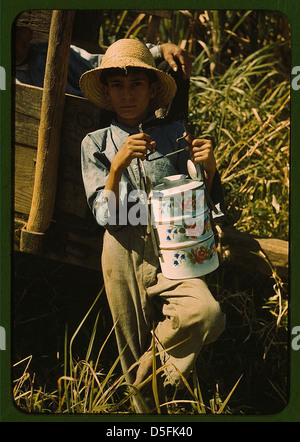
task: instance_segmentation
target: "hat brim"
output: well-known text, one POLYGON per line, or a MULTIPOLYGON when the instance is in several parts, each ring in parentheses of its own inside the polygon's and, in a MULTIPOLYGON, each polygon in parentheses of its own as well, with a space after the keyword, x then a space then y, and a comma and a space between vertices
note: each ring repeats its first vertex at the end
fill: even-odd
MULTIPOLYGON (((138 64, 130 63, 126 63, 126 67, 134 67, 143 68, 155 72, 157 79, 157 91, 155 97, 150 100, 149 106, 149 110, 154 111, 160 108, 163 108, 170 104, 176 94, 177 88, 175 80, 168 74, 154 67, 150 67, 149 64, 140 62, 138 64)), ((103 70, 109 69, 109 66, 103 67, 100 66, 96 68, 88 71, 83 74, 80 79, 80 87, 86 98, 103 109, 113 111, 113 109, 105 94, 105 85, 101 83, 100 77, 103 70)))

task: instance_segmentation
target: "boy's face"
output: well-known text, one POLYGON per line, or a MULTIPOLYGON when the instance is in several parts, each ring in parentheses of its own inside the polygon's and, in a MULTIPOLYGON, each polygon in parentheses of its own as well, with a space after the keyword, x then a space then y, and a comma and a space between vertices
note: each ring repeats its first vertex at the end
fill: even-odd
POLYGON ((151 84, 146 73, 138 71, 137 72, 131 71, 126 76, 120 75, 116 75, 108 77, 107 82, 108 84, 105 88, 107 98, 111 103, 114 110, 117 114, 118 121, 122 124, 133 127, 142 122, 147 116, 150 99, 154 97, 156 93, 156 83, 151 84))

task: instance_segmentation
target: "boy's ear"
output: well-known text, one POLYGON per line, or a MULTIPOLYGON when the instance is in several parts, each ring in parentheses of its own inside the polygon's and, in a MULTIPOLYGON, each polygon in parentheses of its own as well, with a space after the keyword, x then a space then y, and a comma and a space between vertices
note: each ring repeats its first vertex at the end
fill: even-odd
POLYGON ((105 97, 108 99, 110 99, 110 95, 108 86, 106 85, 104 85, 104 89, 105 97))
POLYGON ((152 82, 150 88, 151 98, 154 98, 156 96, 158 87, 158 83, 156 82, 152 82))

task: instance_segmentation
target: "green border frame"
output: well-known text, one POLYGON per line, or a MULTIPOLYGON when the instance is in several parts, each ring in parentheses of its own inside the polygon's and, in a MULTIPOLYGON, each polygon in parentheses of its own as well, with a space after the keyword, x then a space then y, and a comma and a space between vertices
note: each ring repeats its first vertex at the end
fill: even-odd
MULTIPOLYGON (((11 220, 12 212, 11 194, 13 173, 12 168, 11 135, 12 127, 11 98, 11 26, 17 15, 24 10, 35 9, 124 9, 124 3, 119 0, 88 0, 84 7, 80 0, 26 0, 0 0, 0 65, 6 70, 6 90, 0 90, 0 133, 1 137, 0 154, 0 180, 1 184, 0 205, 1 222, 0 237, 1 246, 0 251, 0 324, 6 330, 6 350, 0 351, 0 422, 101 422, 111 429, 114 425, 120 429, 124 423, 133 428, 132 421, 138 427, 139 423, 148 423, 157 426, 187 426, 202 422, 300 422, 300 350, 293 350, 290 345, 290 395, 288 404, 279 414, 259 416, 222 415, 218 416, 183 416, 179 415, 169 416, 141 416, 137 415, 113 416, 89 415, 32 415, 24 414, 15 407, 11 398, 11 355, 10 338, 11 334, 10 313, 11 275, 11 220)), ((300 138, 298 118, 300 114, 300 91, 292 90, 291 119, 292 124, 291 137, 291 190, 290 229, 290 339, 297 336, 292 334, 294 327, 300 327, 300 299, 298 295, 299 279, 297 246, 299 243, 300 229, 297 229, 300 201, 297 191, 300 186, 300 174, 297 170, 297 165, 300 165, 300 149, 297 142, 300 138)), ((292 68, 300 65, 300 29, 297 25, 300 18, 300 0, 184 0, 184 7, 190 9, 225 9, 247 9, 276 10, 286 15, 290 23, 292 32, 292 68)), ((143 0, 142 9, 181 9, 183 4, 177 0, 143 0)), ((141 3, 137 0, 127 0, 125 9, 141 9, 141 3)))

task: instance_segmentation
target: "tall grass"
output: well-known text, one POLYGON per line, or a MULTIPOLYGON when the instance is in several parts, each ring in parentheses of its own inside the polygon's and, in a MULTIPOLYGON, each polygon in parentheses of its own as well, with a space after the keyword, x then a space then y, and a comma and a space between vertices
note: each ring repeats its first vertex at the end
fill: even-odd
POLYGON ((215 152, 222 182, 226 191, 229 214, 234 225, 240 229, 262 237, 274 237, 287 240, 289 232, 289 190, 290 94, 289 80, 280 72, 280 68, 274 59, 275 47, 271 45, 263 48, 252 54, 242 61, 234 61, 223 75, 208 78, 200 75, 205 61, 200 54, 195 63, 195 73, 191 80, 190 107, 190 119, 195 135, 209 131, 214 137, 216 144, 215 152))
MULTIPOLYGON (((48 385, 40 386, 31 367, 32 355, 14 364, 13 372, 18 374, 15 378, 13 389, 13 397, 17 407, 27 413, 94 414, 135 414, 132 399, 133 395, 138 395, 143 401, 143 391, 145 386, 151 389, 156 400, 153 409, 148 409, 149 413, 206 415, 217 414, 244 414, 248 407, 257 415, 262 403, 252 404, 248 397, 247 389, 255 389, 255 385, 263 383, 263 390, 272 397, 266 407, 268 413, 278 406, 286 403, 287 396, 286 375, 287 354, 285 349, 287 325, 286 320, 286 293, 284 284, 273 271, 273 297, 260 285, 260 291, 255 292, 254 286, 251 293, 243 290, 242 283, 234 288, 225 282, 226 270, 210 276, 208 283, 228 317, 227 331, 215 344, 205 347, 195 368, 191 379, 182 378, 185 388, 181 391, 173 390, 168 392, 162 397, 157 379, 164 368, 156 366, 156 354, 153 353, 153 372, 138 386, 134 387, 126 382, 124 375, 120 373, 118 356, 109 368, 103 362, 104 346, 110 346, 110 338, 113 327, 102 345, 95 338, 95 332, 102 318, 98 310, 97 302, 103 290, 99 294, 71 337, 66 333, 65 337, 64 356, 61 368, 62 373, 57 378, 57 388, 50 390, 48 385), (72 350, 77 339, 81 342, 81 333, 89 316, 96 317, 91 328, 89 344, 84 357, 79 358, 72 350), (259 350, 252 351, 259 344, 263 348, 263 353, 259 350), (266 376, 259 372, 266 369, 266 376), (262 299, 265 292, 266 298, 262 299)), ((235 279, 230 275, 231 284, 235 279)))
MULTIPOLYGON (((148 413, 161 414, 163 409, 168 414, 220 414, 230 412, 228 401, 239 383, 239 379, 223 402, 219 394, 211 399, 208 406, 203 403, 199 380, 195 370, 193 374, 192 385, 181 375, 186 388, 185 392, 189 397, 176 399, 176 390, 174 389, 172 397, 165 396, 164 401, 160 401, 160 396, 158 389, 157 376, 163 371, 164 367, 157 368, 156 363, 157 353, 153 349, 153 372, 138 387, 127 383, 125 374, 120 374, 115 370, 119 362, 119 356, 106 373, 101 365, 101 358, 104 347, 109 342, 110 333, 99 349, 96 361, 91 358, 92 349, 95 345, 95 336, 99 318, 99 313, 97 314, 91 334, 90 341, 85 357, 79 361, 74 357, 72 349, 74 341, 79 334, 84 323, 95 307, 100 296, 104 289, 104 286, 69 341, 66 332, 65 341, 65 351, 63 367, 64 374, 57 379, 57 390, 48 392, 35 384, 35 374, 31 373, 30 366, 32 355, 14 364, 14 370, 24 367, 20 374, 14 382, 13 395, 15 403, 20 410, 29 413, 97 414, 111 414, 120 413, 131 414, 135 412, 132 400, 133 396, 137 395, 147 408, 147 404, 141 392, 144 386, 150 384, 155 401, 155 405, 152 409, 148 408, 148 413)), ((130 371, 136 367, 137 363, 130 367, 130 371)))
MULTIPOLYGON (((135 414, 133 396, 137 395, 148 407, 143 394, 145 387, 152 392, 155 401, 152 409, 148 408, 148 413, 205 415, 220 414, 246 414, 251 411, 258 415, 262 407, 268 414, 274 410, 282 409, 287 399, 287 352, 286 348, 287 330, 287 296, 286 287, 273 269, 269 290, 262 285, 263 279, 258 281, 259 289, 247 275, 228 273, 226 269, 221 269, 216 273, 209 275, 207 282, 226 313, 228 322, 225 334, 220 337, 217 342, 204 348, 190 378, 186 379, 181 375, 185 388, 180 391, 173 389, 161 393, 158 379, 164 368, 156 364, 157 353, 153 353, 152 373, 139 385, 135 387, 127 383, 124 375, 120 372, 118 356, 110 365, 105 364, 105 347, 111 348, 110 338, 114 330, 113 326, 101 344, 95 332, 103 320, 99 304, 99 300, 104 293, 102 289, 70 337, 66 329, 64 344, 64 351, 60 372, 56 379, 56 385, 51 378, 51 386, 39 384, 40 373, 32 371, 31 365, 34 361, 31 355, 14 364, 15 380, 13 384, 13 396, 16 406, 25 413, 78 414, 135 414), (87 323, 90 331, 88 344, 82 357, 78 355, 74 347, 82 347, 82 335, 87 333, 87 323), (265 405, 255 398, 256 385, 261 385, 264 401, 266 395, 270 397, 265 405)), ((130 369, 136 368, 136 363, 130 369)))

